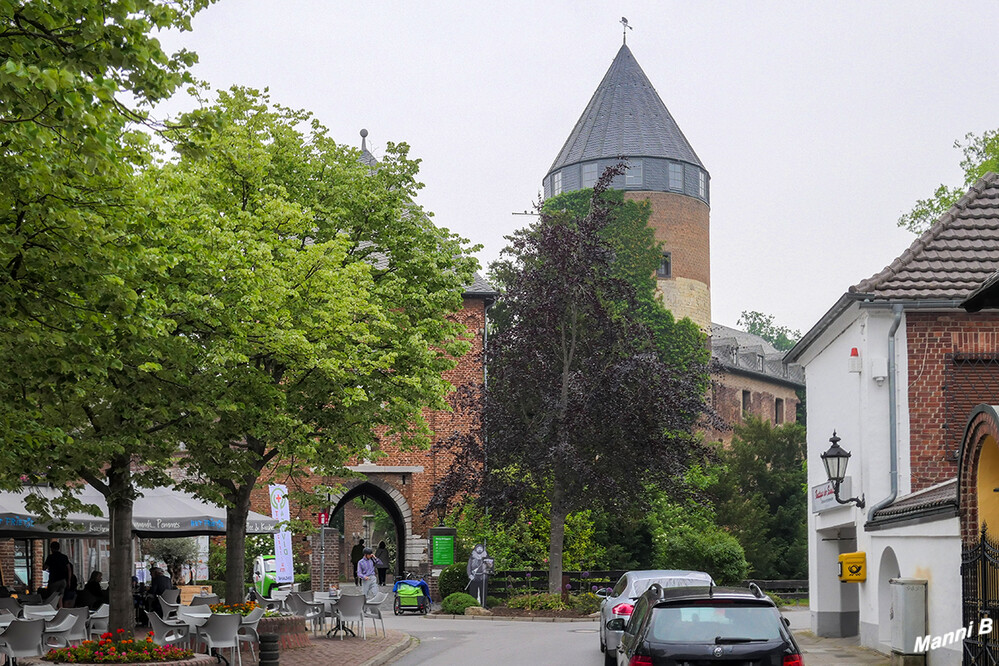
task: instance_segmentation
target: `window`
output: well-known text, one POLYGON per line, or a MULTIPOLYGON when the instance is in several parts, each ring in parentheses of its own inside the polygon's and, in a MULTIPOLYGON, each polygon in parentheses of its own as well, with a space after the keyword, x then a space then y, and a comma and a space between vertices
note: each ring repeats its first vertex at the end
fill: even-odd
POLYGON ((598 177, 598 164, 594 162, 592 163, 587 163, 582 165, 582 188, 590 188, 594 186, 598 177))
POLYGON ((643 186, 643 164, 642 160, 632 160, 629 165, 625 178, 625 186, 643 186))
POLYGON ((659 278, 671 278, 671 252, 664 252, 662 255, 660 264, 656 272, 656 276, 659 278))
POLYGON ((784 400, 780 398, 775 398, 775 424, 782 424, 784 421, 784 400))
POLYGON ((680 164, 671 164, 669 166, 669 188, 672 190, 683 191, 683 166, 680 164))
POLYGON ((742 412, 749 412, 751 407, 751 392, 747 390, 742 390, 742 412))
POLYGON ((552 196, 556 196, 562 193, 562 173, 559 171, 554 174, 552 180, 552 196))
POLYGON ((14 581, 4 581, 9 586, 19 583, 28 584, 32 583, 33 562, 34 562, 32 542, 26 539, 14 539, 14 573, 18 580, 14 581))
POLYGON ((700 197, 706 199, 707 195, 706 187, 706 173, 703 171, 698 171, 698 192, 700 197))

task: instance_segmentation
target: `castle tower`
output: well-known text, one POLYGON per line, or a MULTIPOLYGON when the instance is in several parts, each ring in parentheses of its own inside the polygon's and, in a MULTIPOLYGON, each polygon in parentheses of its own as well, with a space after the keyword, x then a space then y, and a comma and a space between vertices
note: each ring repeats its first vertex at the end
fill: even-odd
POLYGON ((711 326, 709 225, 709 175, 628 47, 623 44, 543 181, 544 196, 548 198, 565 192, 591 187, 605 168, 625 158, 629 166, 627 173, 616 178, 611 187, 624 190, 626 199, 650 201, 652 211, 649 223, 663 248, 663 260, 656 275, 657 289, 665 305, 679 318, 688 317, 708 334, 711 326))

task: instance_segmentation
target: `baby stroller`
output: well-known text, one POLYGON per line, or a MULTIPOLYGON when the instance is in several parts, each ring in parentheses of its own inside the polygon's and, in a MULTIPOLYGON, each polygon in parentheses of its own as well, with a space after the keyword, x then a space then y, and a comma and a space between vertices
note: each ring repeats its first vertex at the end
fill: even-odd
POLYGON ((395 615, 400 615, 404 612, 417 612, 425 615, 429 612, 431 603, 429 588, 424 580, 406 579, 396 581, 393 588, 395 596, 393 609, 395 615))

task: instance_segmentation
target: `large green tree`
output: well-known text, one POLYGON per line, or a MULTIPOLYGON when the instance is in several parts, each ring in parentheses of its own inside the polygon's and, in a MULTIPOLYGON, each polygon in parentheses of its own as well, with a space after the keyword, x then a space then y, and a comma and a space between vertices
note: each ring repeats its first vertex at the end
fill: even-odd
POLYGON ((898 226, 918 234, 927 230, 933 222, 955 204, 974 183, 988 172, 999 172, 999 130, 988 130, 979 135, 968 133, 963 140, 955 140, 955 148, 961 149, 963 155, 960 165, 965 174, 963 186, 955 187, 942 184, 936 189, 931 197, 917 201, 912 210, 902 215, 898 221, 898 226))
POLYGON ((791 349, 801 337, 801 330, 793 330, 786 326, 775 324, 775 316, 755 311, 743 311, 736 325, 743 326, 746 331, 760 337, 769 342, 779 351, 786 351, 791 349))
POLYGON ((182 484, 205 498, 227 506, 227 589, 232 595, 243 589, 245 524, 252 490, 264 474, 335 473, 353 456, 377 458, 379 442, 387 439, 404 446, 428 444, 429 432, 422 410, 443 408, 450 385, 442 376, 468 348, 466 328, 448 316, 461 309, 464 286, 471 282, 476 263, 466 242, 435 225, 414 202, 418 162, 408 159, 406 144, 391 145, 374 169, 360 162, 358 151, 336 144, 309 114, 271 104, 266 94, 238 87, 219 94, 216 102, 182 119, 172 137, 179 157, 149 173, 169 201, 159 216, 184 245, 168 248, 171 255, 186 257, 169 270, 164 282, 174 288, 173 315, 178 335, 197 341, 200 356, 186 384, 197 402, 197 412, 179 424, 189 478, 182 484))
POLYGON ((158 468, 170 461, 166 431, 184 407, 172 403, 169 386, 151 387, 143 365, 153 356, 179 353, 163 334, 163 300, 140 285, 165 266, 165 259, 147 250, 148 241, 159 232, 142 211, 150 201, 133 176, 147 160, 147 135, 129 131, 135 122, 146 122, 146 111, 185 81, 193 53, 166 54, 151 33, 160 29, 188 29, 191 18, 208 0, 50 0, 46 2, 0 1, 0 267, 0 418, 0 483, 7 487, 44 480, 61 488, 85 478, 106 495, 111 517, 111 623, 130 629, 131 505, 136 486, 161 481, 158 468))
POLYGON ((697 447, 692 430, 705 411, 704 367, 694 361, 671 359, 658 346, 651 328, 634 314, 637 306, 636 290, 629 282, 614 275, 615 250, 602 235, 609 222, 613 202, 601 196, 620 167, 606 171, 595 188, 588 213, 580 217, 568 211, 542 212, 536 225, 513 236, 500 271, 506 291, 487 355, 489 382, 485 403, 485 431, 488 435, 488 469, 479 496, 498 513, 516 513, 520 505, 545 506, 549 514, 549 590, 558 591, 561 581, 566 516, 626 495, 641 502, 642 483, 674 490, 682 484, 682 475, 697 447))

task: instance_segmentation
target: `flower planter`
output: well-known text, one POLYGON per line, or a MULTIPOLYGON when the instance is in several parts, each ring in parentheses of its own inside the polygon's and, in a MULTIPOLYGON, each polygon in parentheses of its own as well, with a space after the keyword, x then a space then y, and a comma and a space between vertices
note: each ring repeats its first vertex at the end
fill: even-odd
MULTIPOLYGON (((215 656, 204 654, 196 654, 193 658, 177 661, 153 662, 138 662, 124 663, 114 662, 120 666, 146 666, 149 664, 166 664, 170 666, 214 666, 218 663, 215 656)), ((84 664, 89 662, 78 662, 74 661, 73 664, 84 664)), ((41 663, 69 663, 67 662, 46 662, 41 663)))
POLYGON ((269 633, 279 635, 279 645, 281 650, 304 647, 309 646, 310 634, 304 618, 299 616, 284 616, 280 617, 261 617, 258 627, 258 635, 269 633))

